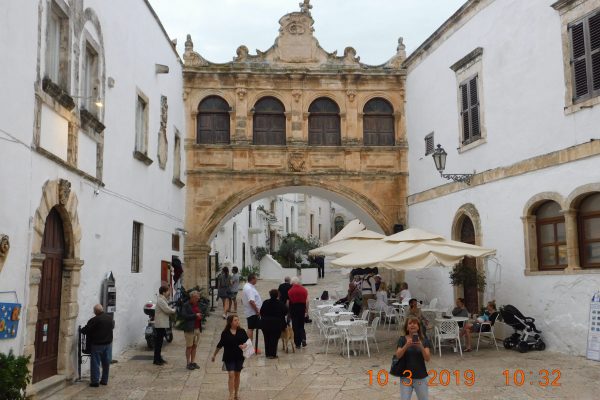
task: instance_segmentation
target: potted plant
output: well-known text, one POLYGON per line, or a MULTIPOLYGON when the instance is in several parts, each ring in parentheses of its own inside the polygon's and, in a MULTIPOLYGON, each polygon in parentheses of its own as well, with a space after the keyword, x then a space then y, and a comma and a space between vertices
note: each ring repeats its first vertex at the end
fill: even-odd
POLYGON ((476 268, 471 267, 462 263, 457 264, 450 272, 450 281, 453 286, 460 286, 477 287, 479 291, 484 291, 486 284, 486 278, 484 273, 476 268))
POLYGON ((30 357, 19 356, 15 357, 11 349, 7 355, 0 352, 0 400, 22 400, 26 399, 26 388, 31 380, 31 376, 27 366, 29 362, 30 357))

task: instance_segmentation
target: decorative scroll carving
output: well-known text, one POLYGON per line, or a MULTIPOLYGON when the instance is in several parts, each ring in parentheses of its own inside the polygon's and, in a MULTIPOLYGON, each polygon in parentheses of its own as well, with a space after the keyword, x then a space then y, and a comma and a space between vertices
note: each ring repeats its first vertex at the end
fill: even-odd
POLYGON ((9 236, 5 234, 0 234, 0 271, 1 271, 6 259, 7 258, 10 247, 9 236))
POLYGON ((406 55, 405 46, 403 42, 403 37, 400 37, 398 40, 397 52, 384 66, 388 68, 401 68, 403 63, 406 58, 406 55))
POLYGON ((244 88, 237 88, 236 91, 236 93, 240 101, 242 101, 245 97, 247 93, 247 90, 244 88))
POLYGON ((59 182, 58 188, 58 192, 59 204, 64 205, 66 205, 68 201, 71 191, 71 184, 68 180, 62 179, 60 179, 59 182))
POLYGON ((305 154, 301 153, 290 153, 288 160, 288 167, 290 171, 295 172, 302 172, 306 170, 305 162, 306 164, 305 154))
POLYGON ((158 152, 157 154, 160 168, 165 170, 168 156, 168 143, 166 133, 167 127, 168 109, 167 96, 161 96, 161 113, 160 126, 158 134, 158 152))
POLYGON ((346 94, 347 94, 349 101, 352 102, 354 101, 356 95, 356 91, 354 90, 347 90, 346 94))
POLYGON ((292 96, 295 102, 299 102, 299 101, 301 97, 302 93, 300 90, 293 90, 292 92, 292 96))
POLYGON ((183 59, 186 66, 195 67, 201 67, 208 66, 209 62, 197 53, 193 51, 193 43, 191 39, 191 34, 187 34, 187 39, 185 43, 185 51, 183 55, 183 59))

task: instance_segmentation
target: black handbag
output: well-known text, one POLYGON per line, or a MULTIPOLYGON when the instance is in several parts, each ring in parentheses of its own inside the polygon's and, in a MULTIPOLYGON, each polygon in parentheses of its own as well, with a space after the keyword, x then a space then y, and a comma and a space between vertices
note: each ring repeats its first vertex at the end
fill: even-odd
MULTIPOLYGON (((396 377, 402 377, 404 372, 406 369, 406 361, 405 356, 399 359, 394 355, 392 358, 391 366, 390 369, 389 374, 396 377)), ((404 344, 405 338, 401 336, 398 342, 398 347, 402 347, 405 343, 404 344)))

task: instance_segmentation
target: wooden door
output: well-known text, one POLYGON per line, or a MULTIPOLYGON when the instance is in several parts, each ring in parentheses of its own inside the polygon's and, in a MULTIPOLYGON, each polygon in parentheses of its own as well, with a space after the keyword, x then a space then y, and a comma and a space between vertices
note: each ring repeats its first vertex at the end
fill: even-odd
POLYGON ((33 370, 33 379, 34 383, 57 374, 58 343, 59 339, 62 278, 62 267, 65 250, 63 225, 59 213, 53 208, 47 216, 41 252, 47 256, 42 264, 41 277, 38 295, 38 317, 35 335, 35 358, 33 370))
MULTIPOLYGON (((467 285, 463 287, 464 293, 465 305, 469 312, 470 313, 479 313, 479 302, 478 289, 477 285, 467 285)), ((469 217, 464 217, 462 222, 460 234, 461 236, 460 241, 464 243, 475 244, 475 233, 473 223, 469 217)), ((462 264, 470 269, 474 275, 476 273, 476 259, 471 257, 465 257, 462 262, 462 264)))
POLYGON ((255 114, 254 119, 254 145, 286 145, 285 128, 285 124, 286 122, 285 115, 281 114, 255 114))
POLYGON ((171 276, 170 265, 169 261, 161 260, 161 285, 164 286, 171 288, 171 276))
POLYGON ((309 145, 337 146, 341 144, 340 125, 339 117, 336 115, 316 115, 309 117, 309 145))

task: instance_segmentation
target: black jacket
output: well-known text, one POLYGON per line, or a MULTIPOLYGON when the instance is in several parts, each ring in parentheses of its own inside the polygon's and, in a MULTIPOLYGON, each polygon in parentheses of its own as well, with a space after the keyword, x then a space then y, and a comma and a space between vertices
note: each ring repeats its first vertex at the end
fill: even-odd
POLYGON ((261 319, 263 325, 263 329, 283 329, 286 325, 285 318, 288 313, 288 309, 280 300, 276 299, 269 299, 265 300, 261 307, 260 311, 261 319))
POLYGON ((280 285, 278 289, 280 296, 279 295, 279 300, 285 305, 288 300, 288 293, 289 289, 293 286, 289 283, 285 282, 281 284, 280 285))
POLYGON ((105 313, 103 313, 90 319, 85 327, 82 328, 82 333, 87 335, 88 342, 93 345, 104 345, 112 343, 113 339, 114 320, 111 316, 105 313))

